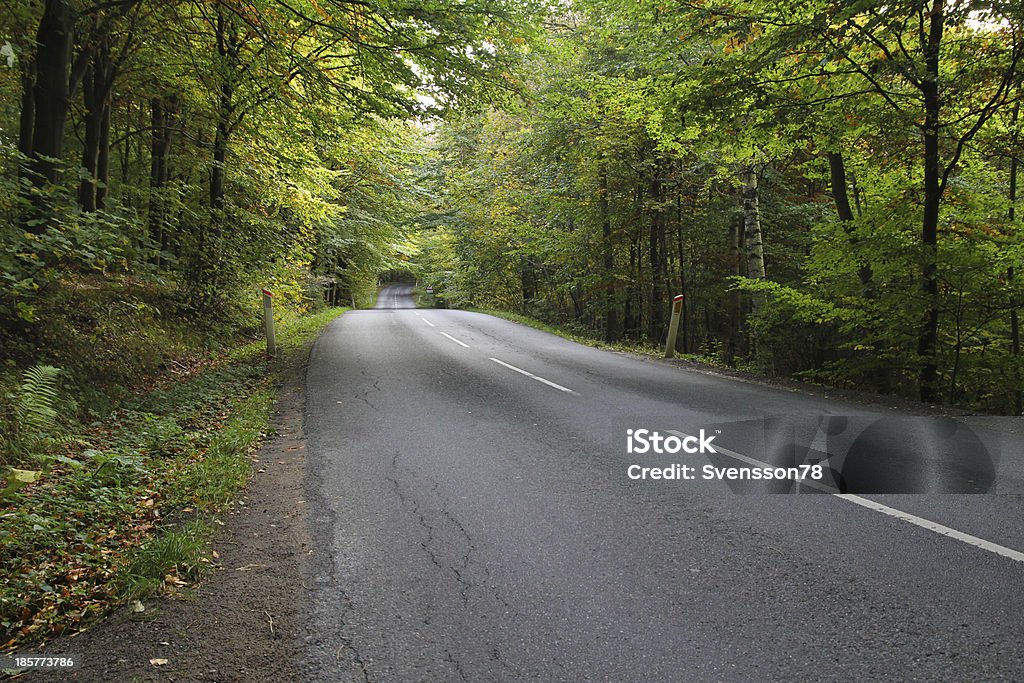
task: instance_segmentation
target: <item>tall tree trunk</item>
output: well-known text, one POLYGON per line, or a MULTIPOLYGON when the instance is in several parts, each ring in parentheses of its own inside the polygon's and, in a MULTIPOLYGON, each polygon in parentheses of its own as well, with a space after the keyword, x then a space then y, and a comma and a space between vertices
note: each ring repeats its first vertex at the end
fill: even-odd
POLYGON ((103 111, 102 91, 102 76, 95 63, 89 68, 83 83, 83 98, 85 107, 83 151, 81 165, 87 174, 81 178, 78 195, 80 208, 87 212, 95 211, 96 203, 97 171, 103 111))
POLYGON ((690 308, 685 272, 683 224, 682 191, 680 187, 677 191, 676 206, 676 241, 678 265, 679 293, 684 296, 681 313, 681 334, 678 340, 676 350, 683 353, 689 353, 689 327, 688 320, 690 308))
POLYGON ((652 341, 659 342, 665 334, 664 325, 664 310, 666 306, 662 289, 664 268, 662 262, 664 255, 663 251, 665 223, 664 218, 661 170, 661 162, 655 162, 649 186, 650 200, 653 206, 650 222, 648 251, 651 280, 647 337, 652 341))
POLYGON ((602 234, 604 309, 605 330, 604 335, 607 342, 617 342, 620 333, 619 329, 614 266, 614 246, 612 238, 612 229, 608 195, 609 190, 607 165, 602 158, 599 170, 599 193, 598 202, 602 228, 602 234))
POLYGON ((937 264, 937 242, 939 214, 942 191, 941 180, 941 162, 939 154, 939 127, 941 104, 938 82, 939 76, 939 51, 944 27, 943 0, 933 0, 930 16, 928 39, 925 48, 925 76, 920 87, 923 96, 925 115, 923 133, 924 157, 924 198, 922 232, 922 274, 921 287, 926 306, 918 341, 918 355, 920 363, 919 386, 921 401, 934 402, 939 397, 937 353, 939 318, 939 300, 937 264))
MULTIPOLYGON (((842 154, 838 152, 829 152, 828 157, 830 168, 830 178, 831 190, 838 217, 844 225, 852 247, 856 247, 858 240, 852 233, 852 229, 848 226, 854 219, 854 214, 850 204, 847 183, 845 164, 842 154)), ((872 270, 869 264, 862 262, 857 270, 861 286, 866 287, 872 279, 872 270)))
POLYGON ((34 96, 35 78, 35 66, 34 59, 26 58, 21 60, 21 84, 22 88, 19 124, 19 134, 18 151, 28 158, 32 153, 33 128, 35 113, 35 100, 34 96))
POLYGON ((99 150, 98 149, 96 172, 97 183, 95 196, 97 209, 104 209, 109 190, 110 144, 111 116, 111 104, 109 94, 104 103, 101 116, 99 150))
MULTIPOLYGON (((759 205, 759 192, 757 171, 752 166, 743 173, 743 213, 744 239, 747 266, 746 271, 747 277, 762 280, 766 277, 759 205)), ((760 296, 754 296, 753 301, 755 312, 759 307, 760 296)))
MULTIPOLYGON (((166 120, 167 107, 164 98, 154 97, 151 101, 150 175, 149 184, 150 193, 148 215, 148 232, 151 240, 162 252, 166 241, 166 203, 163 195, 165 182, 167 177, 167 157, 170 142, 166 120)), ((159 253, 155 259, 157 265, 162 264, 159 253)))
MULTIPOLYGON (((65 0, 46 0, 36 35, 35 74, 33 91, 34 111, 32 131, 31 158, 29 164, 32 183, 39 188, 58 182, 58 169, 56 161, 63 153, 64 131, 70 98, 69 79, 73 38, 73 14, 65 0)), ((27 229, 39 235, 45 230, 45 225, 37 222, 27 229)))
MULTIPOLYGON (((1015 295, 1010 310, 1010 327, 1011 355, 1014 361, 1013 394, 1013 403, 1015 414, 1020 415, 1024 414, 1024 389, 1021 385, 1021 371, 1020 352, 1021 348, 1019 314, 1019 302, 1015 295)), ((1017 197, 1017 186, 1019 162, 1017 155, 1017 129, 1020 105, 1018 101, 1014 107, 1012 114, 1012 122, 1013 136, 1012 155, 1010 159, 1008 219, 1011 227, 1015 220, 1015 204, 1017 197)), ((1012 265, 1007 268, 1007 278, 1012 288, 1015 275, 1015 269, 1012 265)))
POLYGON ((109 27, 98 27, 95 31, 95 46, 83 80, 83 102, 85 107, 82 164, 88 175, 80 180, 79 203, 84 211, 93 211, 102 206, 105 195, 100 188, 107 180, 105 170, 101 170, 101 156, 106 157, 109 153, 109 122, 110 96, 117 69, 111 57, 109 27))
POLYGON ((238 37, 233 21, 225 17, 223 9, 218 6, 216 29, 216 45, 222 71, 222 78, 218 103, 218 114, 213 149, 213 166, 211 171, 210 194, 210 207, 214 209, 222 209, 224 201, 224 191, 225 165, 235 106, 234 99, 234 73, 238 65, 238 37))

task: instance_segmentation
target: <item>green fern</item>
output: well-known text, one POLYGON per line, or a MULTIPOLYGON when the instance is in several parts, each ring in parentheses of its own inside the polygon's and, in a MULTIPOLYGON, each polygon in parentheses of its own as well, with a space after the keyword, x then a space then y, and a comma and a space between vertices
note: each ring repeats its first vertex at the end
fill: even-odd
POLYGON ((56 407, 59 398, 58 389, 61 370, 53 366, 45 365, 38 365, 25 371, 22 383, 16 396, 13 408, 14 415, 17 421, 15 427, 18 432, 35 440, 45 435, 52 435, 58 428, 58 413, 56 407))
POLYGON ((58 408, 61 369, 47 365, 38 365, 25 371, 20 385, 15 393, 8 395, 10 406, 9 419, 0 440, 4 456, 19 462, 27 458, 41 458, 48 448, 67 439, 60 424, 58 408))

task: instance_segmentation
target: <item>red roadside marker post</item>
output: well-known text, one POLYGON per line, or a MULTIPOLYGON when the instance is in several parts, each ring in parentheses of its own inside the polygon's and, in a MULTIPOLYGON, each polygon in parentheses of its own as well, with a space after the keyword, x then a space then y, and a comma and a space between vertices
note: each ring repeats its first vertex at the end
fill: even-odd
POLYGON ((672 301, 672 310, 664 358, 670 358, 674 357, 677 338, 684 295, 681 294, 674 297, 672 301))
POLYGON ((266 333, 267 356, 274 357, 276 353, 276 343, 272 299, 273 295, 269 290, 262 289, 264 308, 264 321, 266 333))

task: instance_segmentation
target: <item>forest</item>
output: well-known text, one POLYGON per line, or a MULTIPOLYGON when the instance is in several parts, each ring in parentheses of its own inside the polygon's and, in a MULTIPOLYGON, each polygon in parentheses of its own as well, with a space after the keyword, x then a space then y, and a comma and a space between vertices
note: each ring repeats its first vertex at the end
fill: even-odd
POLYGON ((41 362, 78 367, 78 378, 133 372, 132 358, 159 368, 173 348, 252 328, 258 287, 274 288, 281 303, 300 311, 327 304, 369 302, 381 272, 410 270, 446 304, 513 311, 611 342, 655 345, 664 341, 669 298, 686 295, 678 351, 707 362, 991 412, 1020 414, 1022 389, 1019 330, 1021 234, 1016 214, 1024 11, 1016 2, 669 3, 602 0, 541 4, 480 0, 457 3, 296 1, 48 0, 3 3, 0 119, 3 353, 9 370, 41 362))
POLYGON ((665 344, 671 296, 685 296, 676 351, 690 361, 986 413, 1022 415, 1020 309, 1024 293, 1024 226, 1018 211, 1024 89, 1024 6, 1015 0, 832 0, 530 0, 0 0, 0 518, 0 558, 9 572, 0 593, 0 644, 57 632, 116 602, 192 580, 203 567, 204 518, 165 530, 159 510, 220 512, 249 475, 248 448, 263 433, 282 365, 264 357, 260 344, 261 288, 272 291, 284 349, 293 354, 344 309, 372 306, 379 284, 390 277, 415 278, 424 304, 485 310, 554 326, 577 339, 639 351, 665 344))
POLYGON ((835 386, 906 396, 934 404, 1005 414, 1021 415, 1020 327, 1022 231, 1017 213, 1024 8, 1013 2, 683 2, 581 2, 551 15, 525 58, 524 97, 437 126, 431 160, 439 224, 419 232, 421 276, 453 303, 518 311, 613 343, 663 344, 671 295, 686 296, 677 350, 699 361, 835 386))

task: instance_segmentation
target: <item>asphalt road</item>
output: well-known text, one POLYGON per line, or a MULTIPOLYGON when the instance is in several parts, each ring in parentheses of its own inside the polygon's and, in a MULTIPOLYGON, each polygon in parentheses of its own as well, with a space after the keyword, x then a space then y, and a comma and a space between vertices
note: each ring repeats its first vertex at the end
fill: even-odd
MULTIPOLYGON (((597 350, 490 316, 460 311, 414 309, 406 286, 384 289, 377 309, 347 313, 327 329, 314 348, 307 375, 307 493, 315 549, 307 582, 305 672, 308 681, 477 681, 1024 680, 1024 499, 1015 495, 741 495, 725 484, 698 490, 698 483, 630 480, 626 467, 649 460, 625 454, 624 429, 647 419, 672 417, 682 434, 718 425, 717 445, 758 462, 773 453, 743 429, 766 417, 804 418, 812 426, 821 414, 868 419, 891 416, 882 410, 679 368, 661 361, 597 350)), ((1000 452, 999 471, 1011 471, 1017 444, 1012 434, 1000 452)), ((685 455, 674 460, 744 465, 730 456, 685 455)), ((813 428, 801 441, 803 457, 819 448, 813 428)))

